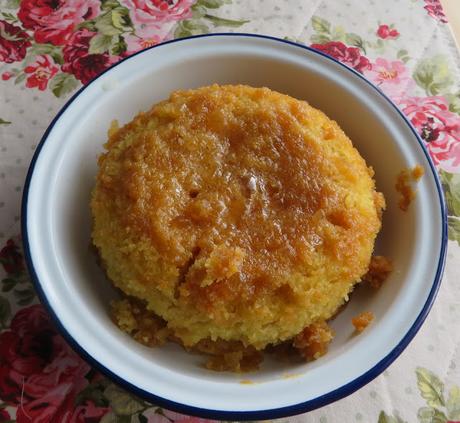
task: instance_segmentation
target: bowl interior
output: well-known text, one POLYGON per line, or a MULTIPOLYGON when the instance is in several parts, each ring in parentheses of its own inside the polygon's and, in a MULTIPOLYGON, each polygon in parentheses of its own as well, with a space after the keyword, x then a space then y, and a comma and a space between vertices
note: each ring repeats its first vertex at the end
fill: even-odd
POLYGON ((62 113, 50 131, 36 161, 28 194, 26 226, 31 258, 37 277, 49 304, 66 330, 86 352, 114 374, 144 391, 178 403, 209 410, 247 412, 280 408, 313 401, 351 383, 389 357, 411 329, 429 298, 442 256, 442 209, 435 179, 427 157, 410 128, 391 104, 372 87, 350 71, 317 53, 275 40, 241 36, 216 36, 179 41, 148 50, 120 64, 91 83, 62 113), (91 221, 89 203, 97 169, 97 161, 111 121, 116 118, 122 125, 176 89, 197 87, 214 83, 264 86, 306 100, 338 122, 376 174, 377 188, 385 194, 387 206, 375 252, 392 258, 395 270, 378 292, 362 287, 356 289, 348 306, 332 323, 337 334, 327 355, 312 363, 286 364, 267 359, 259 372, 243 375, 210 372, 201 367, 202 357, 186 353, 175 344, 153 349, 143 347, 118 330, 108 316, 108 304, 116 294, 97 265, 90 247, 91 221), (417 197, 407 213, 400 211, 394 185, 399 171, 421 163, 426 173, 417 186, 417 197), (372 311, 376 317, 375 323, 359 336, 354 336, 350 318, 363 311, 372 311), (241 384, 241 379, 250 379, 254 384, 241 384))

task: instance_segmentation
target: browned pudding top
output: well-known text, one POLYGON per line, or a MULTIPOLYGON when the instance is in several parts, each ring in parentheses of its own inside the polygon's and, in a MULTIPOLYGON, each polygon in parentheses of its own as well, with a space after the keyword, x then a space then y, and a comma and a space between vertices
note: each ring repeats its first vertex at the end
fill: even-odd
POLYGON ((297 272, 305 276, 313 273, 329 259, 338 267, 335 279, 357 280, 365 272, 367 264, 361 252, 363 242, 372 244, 364 254, 370 256, 375 235, 380 226, 378 216, 383 200, 375 193, 371 175, 365 163, 336 123, 306 103, 272 91, 241 86, 213 86, 191 91, 179 91, 112 135, 106 147, 108 151, 100 160, 99 188, 110 202, 107 206, 122 226, 142 236, 146 236, 165 262, 180 269, 175 295, 193 300, 201 307, 213 307, 219 301, 246 301, 279 288, 278 294, 288 297, 293 293, 281 281, 297 272))

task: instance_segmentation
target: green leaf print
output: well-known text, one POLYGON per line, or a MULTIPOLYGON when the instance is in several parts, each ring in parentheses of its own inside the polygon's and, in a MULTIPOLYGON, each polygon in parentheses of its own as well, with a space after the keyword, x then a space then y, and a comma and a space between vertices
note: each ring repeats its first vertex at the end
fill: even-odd
POLYGON ((326 20, 317 16, 313 16, 311 20, 313 28, 316 32, 328 34, 330 33, 331 26, 329 22, 326 20))
POLYGON ((447 423, 447 418, 444 413, 434 408, 428 407, 423 407, 418 410, 417 416, 419 420, 420 423, 447 423))
POLYGON ((26 75, 25 73, 21 73, 15 78, 14 82, 15 84, 19 84, 25 80, 26 79, 26 75))
POLYGON ((192 18, 178 22, 173 33, 175 38, 181 38, 196 35, 210 33, 209 23, 215 27, 223 26, 224 27, 232 27, 237 28, 251 21, 247 20, 235 20, 222 18, 209 13, 209 9, 217 9, 225 4, 230 4, 232 0, 199 0, 191 7, 192 13, 192 18))
POLYGON ((324 44, 330 41, 330 37, 326 35, 320 34, 313 34, 311 37, 311 42, 313 43, 320 44, 324 44))
POLYGON ((192 9, 192 17, 193 19, 197 19, 203 17, 207 12, 207 8, 197 3, 196 4, 192 6, 191 11, 192 9))
POLYGON ((231 4, 231 0, 198 0, 197 3, 198 4, 203 6, 206 8, 211 9, 215 9, 219 8, 225 4, 231 4))
POLYGON ((113 36, 101 34, 97 34, 90 40, 89 51, 90 54, 102 54, 108 52, 113 55, 119 55, 126 51, 126 44, 122 37, 118 35, 113 36))
POLYGON ((21 306, 25 306, 31 304, 33 301, 35 297, 35 291, 31 288, 26 288, 24 289, 14 289, 13 292, 17 305, 21 306))
POLYGON ((248 20, 234 20, 226 19, 211 15, 207 14, 203 16, 212 22, 214 26, 238 27, 245 24, 251 22, 248 20))
POLYGON ((6 328, 8 322, 10 318, 11 312, 11 307, 9 302, 7 298, 0 296, 0 327, 5 328, 6 328))
POLYGON ((448 217, 448 238, 453 241, 457 241, 460 246, 460 174, 453 174, 440 169, 439 174, 443 188, 449 216, 448 217))
POLYGON ((450 216, 448 218, 448 236, 449 240, 454 241, 456 241, 460 246, 460 219, 450 216))
POLYGON ((11 121, 3 120, 5 119, 0 118, 0 125, 7 125, 11 124, 11 121))
POLYGON ((2 292, 8 292, 16 286, 17 282, 18 281, 12 278, 4 278, 2 281, 2 292))
POLYGON ((345 40, 347 44, 360 48, 366 55, 365 43, 362 38, 358 35, 353 33, 347 33, 345 36, 345 40))
POLYGON ((410 57, 408 51, 404 49, 402 49, 397 52, 397 58, 405 63, 407 63, 410 59, 410 57))
POLYGON ((92 20, 87 20, 77 25, 77 28, 80 29, 87 29, 90 31, 94 32, 98 31, 96 29, 95 22, 92 20))
POLYGON ((60 97, 73 91, 77 87, 79 83, 73 75, 66 73, 58 73, 50 82, 50 88, 56 97, 60 97))
POLYGON ((433 373, 426 369, 419 367, 416 369, 417 381, 417 385, 420 391, 422 397, 426 400, 427 404, 431 407, 443 407, 445 403, 443 392, 444 386, 440 379, 433 373))
POLYGON ((453 174, 440 169, 439 174, 444 191, 448 210, 448 214, 452 216, 460 217, 460 174, 453 174))
POLYGON ((117 416, 111 411, 110 411, 103 416, 99 423, 116 423, 119 421, 117 416))
MULTIPOLYGON (((432 372, 419 366, 416 370, 417 382, 421 395, 426 400, 427 406, 420 408, 417 413, 418 421, 421 423, 455 423, 460 420, 460 387, 454 385, 449 391, 448 398, 445 402, 443 391, 445 386, 440 379, 432 372)), ((378 423, 403 423, 399 417, 393 417, 388 415, 382 410, 378 419, 378 423)))
POLYGON ((109 36, 119 35, 125 32, 129 32, 133 30, 129 16, 129 12, 127 8, 120 6, 112 9, 103 15, 99 16, 95 21, 95 27, 99 33, 104 35, 109 36))
POLYGON ((88 49, 89 54, 100 54, 104 53, 109 50, 112 44, 113 36, 101 34, 97 34, 90 40, 89 47, 89 51, 88 49))
POLYGON ((13 24, 18 22, 18 20, 16 16, 11 13, 7 12, 1 12, 1 15, 4 17, 2 18, 8 22, 13 24))
POLYGON ((101 9, 104 11, 110 10, 121 6, 118 0, 102 0, 101 3, 101 9))
POLYGON ((334 26, 330 39, 336 41, 346 42, 346 37, 347 35, 344 28, 341 26, 336 26, 335 28, 334 26))
POLYGON ((108 400, 111 407, 113 411, 117 416, 130 416, 140 411, 145 409, 144 404, 139 400, 134 397, 115 385, 111 383, 104 391, 104 395, 108 400))
POLYGON ((347 33, 344 27, 340 26, 331 27, 331 24, 326 20, 317 16, 313 16, 311 20, 312 27, 315 32, 310 38, 312 43, 317 44, 324 44, 331 41, 335 41, 342 42, 350 46, 357 47, 367 54, 366 49, 366 44, 371 45, 370 43, 366 43, 361 36, 355 33, 347 33))
POLYGON ((354 33, 347 33, 345 36, 346 43, 350 45, 357 46, 363 45, 363 41, 361 37, 358 35, 354 33))
POLYGON ((454 82, 448 62, 447 57, 443 55, 439 55, 419 61, 415 69, 413 76, 414 79, 419 86, 425 90, 428 95, 435 95, 447 93, 454 82))
POLYGON ((92 401, 97 407, 109 407, 109 401, 104 394, 104 390, 110 383, 107 379, 103 378, 95 382, 90 383, 86 388, 79 392, 75 400, 75 405, 79 405, 84 404, 88 401, 92 401))
POLYGON ((446 99, 448 100, 449 106, 449 110, 454 113, 456 113, 460 115, 460 92, 455 93, 457 94, 446 94, 446 99))
POLYGON ((61 49, 59 47, 49 44, 41 44, 37 43, 39 44, 35 44, 29 49, 28 54, 27 62, 35 61, 35 56, 40 55, 50 55, 57 64, 63 64, 64 62, 61 49))
POLYGON ((379 415, 378 422, 379 423, 407 423, 398 416, 391 416, 387 414, 383 411, 381 411, 379 415))
POLYGON ((460 387, 456 386, 455 386, 450 389, 449 394, 446 405, 449 420, 460 420, 460 387))
POLYGON ((199 21, 191 20, 185 20, 180 22, 177 26, 175 30, 174 37, 179 38, 187 37, 192 35, 205 34, 209 32, 209 28, 203 23, 199 21))
POLYGON ((5 2, 1 4, 1 7, 3 7, 7 9, 18 9, 20 5, 20 0, 6 0, 5 2))

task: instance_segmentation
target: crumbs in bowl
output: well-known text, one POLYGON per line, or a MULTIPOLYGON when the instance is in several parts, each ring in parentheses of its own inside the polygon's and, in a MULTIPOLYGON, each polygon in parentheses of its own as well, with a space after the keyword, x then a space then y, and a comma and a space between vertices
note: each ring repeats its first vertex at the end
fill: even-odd
POLYGON ((403 170, 398 174, 396 182, 395 187, 397 191, 400 195, 399 203, 399 208, 403 211, 407 211, 411 202, 415 199, 416 195, 416 190, 413 189, 410 183, 411 181, 418 182, 424 174, 424 170, 423 167, 417 164, 413 169, 407 169, 403 170))
POLYGON ((266 348, 287 343, 307 361, 324 355, 334 335, 327 323, 346 302, 354 288, 369 270, 376 237, 381 228, 381 215, 385 205, 384 197, 376 190, 372 171, 337 123, 307 103, 265 88, 214 85, 191 90, 175 91, 170 97, 137 116, 125 126, 112 125, 104 153, 99 159, 99 170, 91 202, 93 221, 92 239, 108 277, 122 293, 122 299, 112 305, 113 318, 118 327, 145 345, 159 346, 168 341, 180 343, 187 351, 205 353, 209 358, 205 367, 215 370, 249 371, 259 366, 266 348))
POLYGON ((367 328, 370 323, 374 320, 374 316, 372 312, 366 311, 368 312, 364 312, 360 313, 357 317, 352 318, 352 323, 358 333, 360 333, 365 329, 367 328))
POLYGON ((384 256, 377 256, 372 256, 369 266, 368 271, 363 277, 363 282, 366 282, 370 286, 375 289, 379 289, 391 273, 393 269, 393 265, 390 259, 384 256))

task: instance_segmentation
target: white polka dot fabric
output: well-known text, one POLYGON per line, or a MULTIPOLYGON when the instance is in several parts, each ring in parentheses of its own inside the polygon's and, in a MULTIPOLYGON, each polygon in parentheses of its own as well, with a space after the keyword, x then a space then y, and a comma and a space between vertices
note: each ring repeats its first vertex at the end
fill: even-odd
MULTIPOLYGON (((421 135, 443 177, 449 209, 450 237, 445 275, 438 297, 426 322, 414 340, 393 365, 372 382, 347 398, 307 414, 279 420, 288 422, 351 423, 460 422, 460 102, 460 57, 438 0, 279 0, 227 0, 205 1, 181 0, 169 3, 168 15, 159 13, 145 18, 161 20, 164 32, 150 33, 136 21, 134 6, 146 13, 140 1, 120 1, 119 6, 125 8, 129 25, 142 36, 131 39, 128 29, 117 32, 117 43, 102 45, 90 40, 97 32, 91 20, 98 19, 100 3, 96 0, 87 1, 85 17, 77 15, 75 1, 56 1, 75 18, 74 25, 65 33, 42 32, 38 23, 18 18, 19 1, 0 0, 0 251, 0 257, 7 257, 0 268, 1 287, 0 306, 11 308, 0 312, 0 328, 7 333, 17 311, 31 306, 22 306, 11 290, 5 288, 11 278, 11 266, 4 264, 12 251, 7 249, 8 240, 13 239, 19 249, 21 195, 29 162, 47 126, 76 89, 119 58, 145 46, 174 37, 205 32, 245 32, 272 35, 315 47, 355 68, 390 96, 408 116, 421 135), (98 55, 99 65, 84 65, 81 59, 98 55)), ((153 405, 129 415, 128 421, 194 421, 173 413, 160 412, 153 405)), ((0 421, 3 413, 13 419, 28 421, 20 409, 18 401, 4 390, 0 380, 0 421)), ((119 421, 113 404, 106 397, 96 416, 106 422, 119 421)), ((34 7, 34 2, 23 0, 24 13, 34 7)), ((9 364, 0 355, 0 372, 8 368, 9 364)), ((51 26, 56 25, 51 13, 43 19, 51 26)))

